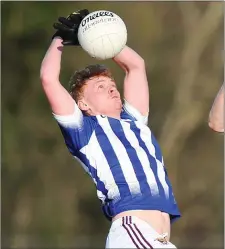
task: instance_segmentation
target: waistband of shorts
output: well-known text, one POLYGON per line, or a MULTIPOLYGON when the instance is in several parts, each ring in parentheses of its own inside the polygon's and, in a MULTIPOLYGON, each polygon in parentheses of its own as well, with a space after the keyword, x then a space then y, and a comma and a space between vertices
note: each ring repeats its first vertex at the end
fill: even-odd
POLYGON ((145 227, 148 228, 150 233, 156 235, 156 236, 159 235, 152 227, 150 224, 143 220, 135 216, 124 216, 122 217, 121 217, 112 222, 111 229, 115 228, 119 226, 124 226, 133 224, 137 224, 143 226, 141 227, 145 227))
POLYGON ((168 233, 158 234, 160 233, 156 232, 150 224, 143 220, 135 216, 124 216, 122 217, 121 217, 112 222, 112 224, 110 230, 112 232, 116 230, 120 227, 122 227, 126 229, 126 230, 129 228, 134 229, 134 228, 140 232, 138 233, 142 233, 142 232, 147 229, 149 235, 156 240, 157 240, 163 243, 167 243, 169 242, 172 247, 170 248, 176 248, 172 243, 167 240, 168 233))

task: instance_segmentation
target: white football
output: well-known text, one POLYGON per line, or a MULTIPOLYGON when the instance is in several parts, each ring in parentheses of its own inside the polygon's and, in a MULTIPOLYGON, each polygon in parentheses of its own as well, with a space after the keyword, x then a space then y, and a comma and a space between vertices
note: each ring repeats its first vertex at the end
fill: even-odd
POLYGON ((124 47, 127 41, 127 29, 125 24, 123 20, 119 16, 114 13, 110 11, 103 10, 99 10, 91 13, 84 18, 81 23, 78 30, 78 39, 81 46, 90 56, 100 60, 103 60, 115 57, 124 47))

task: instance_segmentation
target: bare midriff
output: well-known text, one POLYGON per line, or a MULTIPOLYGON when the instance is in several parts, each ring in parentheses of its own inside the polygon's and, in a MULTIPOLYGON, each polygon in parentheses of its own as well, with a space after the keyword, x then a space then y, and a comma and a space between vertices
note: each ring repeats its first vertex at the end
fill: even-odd
POLYGON ((168 233, 168 235, 167 239, 169 240, 170 236, 170 218, 168 213, 166 213, 156 210, 131 210, 129 211, 125 211, 120 213, 114 217, 113 217, 112 221, 114 221, 118 219, 119 218, 126 216, 135 216, 140 219, 148 223, 154 230, 160 234, 167 233, 168 233))

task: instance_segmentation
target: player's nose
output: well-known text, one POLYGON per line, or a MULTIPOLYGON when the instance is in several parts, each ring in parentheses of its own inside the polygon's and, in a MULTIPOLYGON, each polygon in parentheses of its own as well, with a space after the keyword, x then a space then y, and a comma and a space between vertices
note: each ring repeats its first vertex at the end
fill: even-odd
POLYGON ((112 94, 115 92, 115 88, 114 87, 110 87, 109 89, 109 93, 112 94))

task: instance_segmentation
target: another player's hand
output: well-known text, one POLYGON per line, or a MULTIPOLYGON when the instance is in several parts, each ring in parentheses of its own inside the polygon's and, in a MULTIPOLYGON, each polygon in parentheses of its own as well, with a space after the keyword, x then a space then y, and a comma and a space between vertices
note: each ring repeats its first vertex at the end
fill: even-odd
POLYGON ((77 35, 79 26, 81 22, 89 13, 90 12, 86 9, 85 9, 74 12, 67 17, 68 18, 63 17, 59 17, 58 19, 59 23, 54 23, 53 26, 57 31, 56 32, 53 36, 52 39, 56 38, 54 37, 59 37, 63 40, 62 43, 64 45, 73 45, 78 46, 80 45, 78 39, 77 35))

